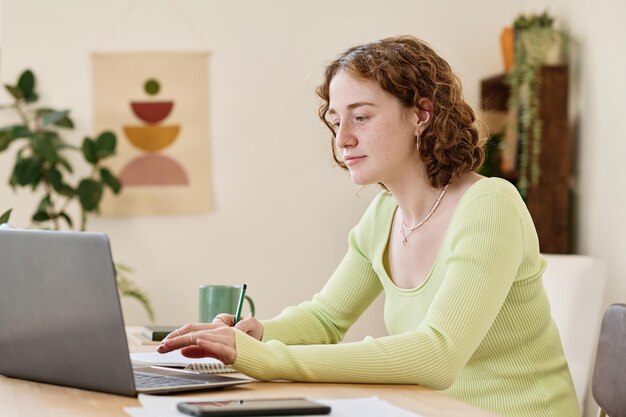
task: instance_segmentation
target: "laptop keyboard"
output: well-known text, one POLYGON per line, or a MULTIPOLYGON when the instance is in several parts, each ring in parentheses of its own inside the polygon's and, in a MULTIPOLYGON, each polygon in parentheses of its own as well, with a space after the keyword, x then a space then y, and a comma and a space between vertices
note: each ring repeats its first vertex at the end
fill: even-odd
POLYGON ((206 384, 206 381, 197 380, 172 376, 160 375, 138 372, 134 372, 136 389, 141 389, 163 387, 167 387, 185 385, 197 385, 206 384))

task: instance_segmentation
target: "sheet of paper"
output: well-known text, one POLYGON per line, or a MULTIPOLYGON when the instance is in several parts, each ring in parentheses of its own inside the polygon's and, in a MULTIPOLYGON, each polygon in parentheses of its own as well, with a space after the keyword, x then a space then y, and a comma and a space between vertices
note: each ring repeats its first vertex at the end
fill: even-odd
POLYGON ((209 363, 222 364, 222 362, 212 358, 187 358, 182 355, 179 350, 177 350, 162 354, 155 352, 130 353, 131 360, 134 364, 168 366, 183 366, 198 363, 209 363))
MULTIPOLYGON (((368 397, 364 398, 342 399, 321 399, 315 400, 330 406, 332 409, 330 416, 335 417, 424 417, 392 405, 385 401, 377 397, 368 397)), ((139 401, 143 407, 128 407, 123 410, 132 417, 180 417, 186 415, 177 411, 176 406, 178 402, 186 401, 184 397, 151 396, 151 395, 139 394, 139 401)), ((195 397, 189 397, 194 401, 213 401, 214 397, 195 397)))

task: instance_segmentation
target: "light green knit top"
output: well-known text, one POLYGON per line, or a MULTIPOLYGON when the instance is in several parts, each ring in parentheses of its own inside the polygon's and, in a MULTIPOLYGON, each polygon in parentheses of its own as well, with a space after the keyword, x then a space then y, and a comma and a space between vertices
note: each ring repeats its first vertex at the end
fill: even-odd
POLYGON ((350 233, 348 252, 324 288, 309 301, 284 310, 278 317, 264 322, 263 341, 258 340, 236 331, 237 357, 233 367, 255 378, 269 380, 362 383, 417 384, 438 390, 477 406, 510 417, 532 417, 551 416, 576 417, 580 415, 569 371, 542 282, 545 260, 540 256, 537 236, 532 220, 516 189, 503 179, 480 179, 466 191, 458 204, 435 262, 426 280, 416 289, 402 289, 394 285, 383 265, 383 256, 389 238, 396 202, 388 192, 381 192, 373 201, 360 222, 350 233), (382 290, 385 294, 384 318, 390 336, 376 338, 368 337, 355 343, 337 343, 382 290))

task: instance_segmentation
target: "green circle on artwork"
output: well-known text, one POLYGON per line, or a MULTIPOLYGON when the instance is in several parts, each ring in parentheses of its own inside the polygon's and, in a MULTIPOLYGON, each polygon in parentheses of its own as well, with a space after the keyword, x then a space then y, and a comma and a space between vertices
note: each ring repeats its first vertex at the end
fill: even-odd
POLYGON ((146 92, 150 95, 154 95, 158 93, 160 89, 160 85, 158 81, 154 79, 150 79, 144 84, 144 88, 146 92))

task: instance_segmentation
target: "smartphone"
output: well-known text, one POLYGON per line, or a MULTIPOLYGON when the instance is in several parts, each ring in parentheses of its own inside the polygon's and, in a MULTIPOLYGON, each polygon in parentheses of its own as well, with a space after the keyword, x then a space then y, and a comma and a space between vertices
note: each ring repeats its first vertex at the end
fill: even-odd
POLYGON ((328 414, 332 411, 329 406, 306 399, 302 398, 293 398, 291 399, 272 399, 240 400, 213 402, 206 401, 200 402, 182 402, 177 404, 178 411, 194 416, 266 416, 289 415, 323 415, 328 414))

